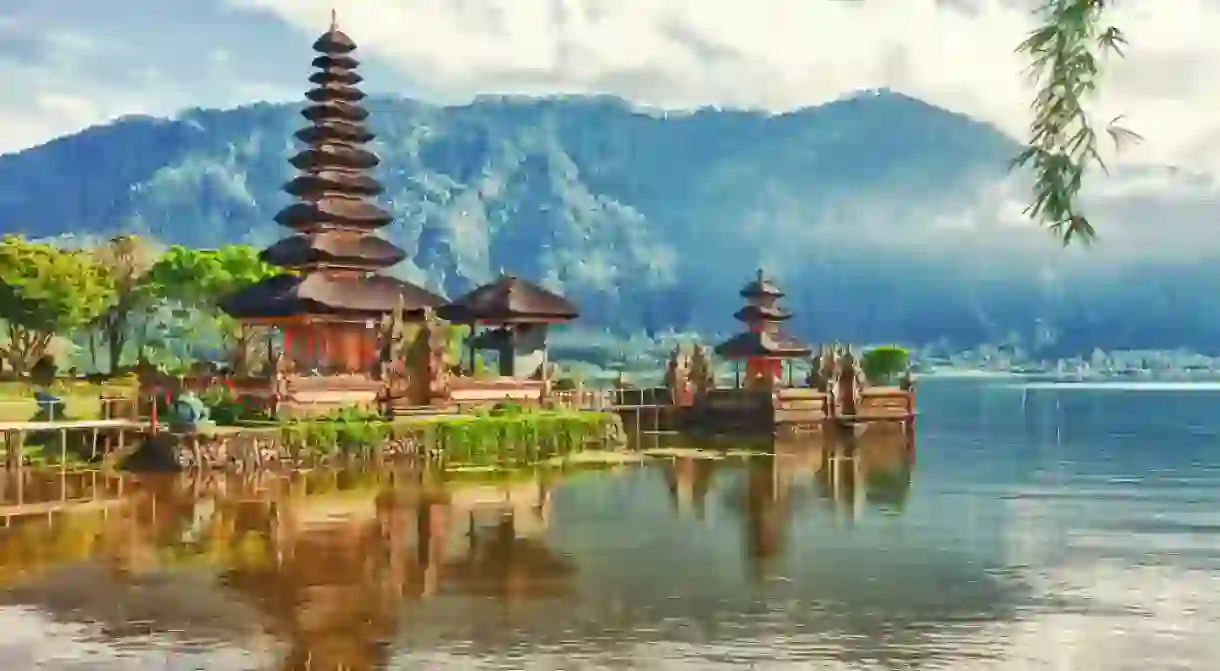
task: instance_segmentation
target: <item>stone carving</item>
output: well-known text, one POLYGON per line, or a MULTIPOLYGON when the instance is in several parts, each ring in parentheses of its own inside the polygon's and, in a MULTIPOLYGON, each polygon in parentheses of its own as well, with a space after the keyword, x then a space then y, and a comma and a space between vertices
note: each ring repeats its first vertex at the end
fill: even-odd
POLYGON ((913 377, 911 369, 908 367, 903 374, 899 384, 901 391, 914 392, 915 390, 916 383, 913 377))
POLYGON ((690 358, 684 353, 680 345, 672 351, 668 361, 664 378, 664 385, 668 392, 672 405, 681 405, 685 404, 690 394, 690 380, 689 376, 690 358))
POLYGON ((426 350, 426 370, 421 372, 428 383, 428 402, 448 398, 450 376, 446 362, 449 337, 447 324, 438 318, 430 307, 424 310, 424 319, 421 337, 424 341, 426 350))
POLYGON ((837 365, 834 351, 830 348, 823 346, 822 350, 819 373, 824 385, 823 389, 828 392, 833 392, 831 388, 834 382, 837 378, 837 365))
POLYGON ((819 354, 810 358, 810 368, 806 378, 806 383, 809 388, 814 390, 826 392, 829 381, 823 371, 823 360, 826 354, 826 349, 824 344, 819 348, 819 354))
POLYGON ((394 400, 410 396, 411 386, 411 370, 409 364, 412 343, 407 342, 402 302, 401 298, 394 310, 383 317, 379 330, 379 357, 378 376, 382 384, 381 400, 383 413, 390 414, 394 400))
POLYGON ((689 384, 696 395, 703 396, 715 388, 715 378, 707 348, 696 343, 693 347, 689 362, 688 375, 689 384))
POLYGON ((847 345, 839 359, 837 398, 842 415, 853 415, 857 413, 859 402, 861 373, 856 366, 855 358, 851 351, 851 347, 847 345))

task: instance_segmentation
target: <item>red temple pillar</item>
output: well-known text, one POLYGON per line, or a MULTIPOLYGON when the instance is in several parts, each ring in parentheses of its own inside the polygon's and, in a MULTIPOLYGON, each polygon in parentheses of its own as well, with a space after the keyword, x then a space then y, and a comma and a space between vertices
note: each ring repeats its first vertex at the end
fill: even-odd
MULTIPOLYGON (((746 361, 746 376, 747 380, 751 380, 757 377, 767 375, 771 375, 773 379, 782 379, 782 363, 778 360, 765 357, 749 357, 746 361)), ((751 332, 759 333, 765 331, 765 325, 760 323, 751 323, 747 326, 751 332)))

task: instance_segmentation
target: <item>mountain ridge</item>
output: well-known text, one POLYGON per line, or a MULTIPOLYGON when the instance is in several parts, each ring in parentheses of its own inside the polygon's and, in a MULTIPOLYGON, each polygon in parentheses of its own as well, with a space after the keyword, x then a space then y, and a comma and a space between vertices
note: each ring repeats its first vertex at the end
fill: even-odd
MULTIPOLYGON (((572 294, 590 323, 623 332, 671 329, 731 330, 738 289, 760 265, 777 274, 789 291, 795 331, 812 340, 950 342, 964 346, 1033 334, 1069 351, 1097 346, 1203 346, 1220 336, 1220 319, 1194 292, 1220 282, 1199 268, 1171 268, 1152 246, 1135 244, 1138 229, 1124 225, 1108 228, 1122 244, 1088 255, 1058 250, 1049 235, 1022 222, 1019 211, 1027 195, 1022 177, 1007 170, 1020 145, 993 126, 897 93, 879 90, 781 114, 704 108, 678 114, 642 109, 613 96, 489 97, 446 107, 394 96, 373 96, 367 101, 385 195, 379 200, 396 218, 385 234, 410 254, 395 272, 452 296, 507 269, 572 294), (1129 304, 1148 289, 1111 287, 1108 278, 1140 267, 1172 271, 1159 292, 1184 296, 1133 321, 1129 304)), ((187 109, 170 119, 129 117, 0 158, 0 227, 34 237, 134 231, 170 243, 207 247, 234 241, 265 246, 284 234, 271 219, 290 199, 279 189, 291 176, 292 132, 303 125, 297 104, 252 103, 235 109, 187 109)), ((1208 183, 1194 186, 1188 205, 1207 214, 1219 200, 1208 183)), ((1114 202, 1121 219, 1132 207, 1125 192, 1114 202)), ((1201 243, 1191 253, 1212 258, 1201 243)))

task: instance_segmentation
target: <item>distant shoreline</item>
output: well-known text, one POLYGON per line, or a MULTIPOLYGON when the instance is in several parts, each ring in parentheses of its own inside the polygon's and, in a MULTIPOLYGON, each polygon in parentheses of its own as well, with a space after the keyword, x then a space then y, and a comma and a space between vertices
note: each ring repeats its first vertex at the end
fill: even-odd
POLYGON ((1062 388, 1069 387, 1092 388, 1166 389, 1185 388, 1203 388, 1214 387, 1220 390, 1220 376, 1215 375, 1190 378, 1167 376, 1151 376, 1138 378, 1122 375, 1096 375, 1084 378, 1064 376, 1047 373, 1018 373, 1002 371, 949 370, 920 373, 915 377, 925 379, 949 379, 1010 380, 1028 388, 1062 388))

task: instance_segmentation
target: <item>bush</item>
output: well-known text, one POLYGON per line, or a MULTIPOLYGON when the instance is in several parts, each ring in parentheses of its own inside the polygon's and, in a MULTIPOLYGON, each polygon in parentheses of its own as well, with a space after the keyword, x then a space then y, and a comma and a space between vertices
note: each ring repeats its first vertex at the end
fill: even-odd
POLYGON ((871 349, 865 352, 861 358, 861 367, 870 383, 881 384, 892 382, 894 377, 906 371, 909 366, 909 354, 906 349, 896 346, 883 346, 871 349))
POLYGON ((507 400, 496 403, 491 409, 490 416, 509 416, 524 414, 524 408, 518 404, 507 400))
POLYGON ((222 386, 214 386, 201 393, 200 398, 209 410, 209 418, 218 425, 233 425, 247 422, 268 421, 272 419, 270 413, 261 408, 254 407, 249 403, 233 396, 228 389, 222 386))
POLYGON ((579 383, 579 380, 573 377, 564 377, 553 380, 552 387, 554 390, 565 391, 572 391, 576 389, 579 383))

